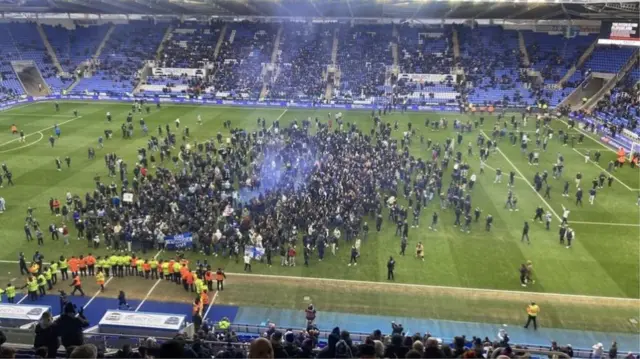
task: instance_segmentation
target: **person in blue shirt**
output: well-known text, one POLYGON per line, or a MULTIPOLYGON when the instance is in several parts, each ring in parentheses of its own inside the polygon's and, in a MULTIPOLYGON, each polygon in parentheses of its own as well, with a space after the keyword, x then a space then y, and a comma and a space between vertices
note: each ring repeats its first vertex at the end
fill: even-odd
POLYGON ((132 309, 130 305, 128 304, 126 300, 126 296, 124 291, 120 291, 118 297, 118 309, 121 310, 124 308, 130 310, 132 309))

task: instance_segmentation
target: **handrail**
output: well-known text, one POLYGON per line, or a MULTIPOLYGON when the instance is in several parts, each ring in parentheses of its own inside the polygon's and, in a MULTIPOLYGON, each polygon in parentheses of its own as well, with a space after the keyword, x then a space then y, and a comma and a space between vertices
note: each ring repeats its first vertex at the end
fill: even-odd
MULTIPOLYGON (((542 349, 532 349, 528 348, 512 347, 512 351, 520 353, 523 352, 527 354, 540 354, 549 356, 549 358, 558 359, 558 358, 569 359, 570 356, 563 352, 558 351, 554 351, 542 349)), ((495 359, 500 355, 505 348, 504 347, 500 347, 494 349, 491 354, 491 358, 495 359)))

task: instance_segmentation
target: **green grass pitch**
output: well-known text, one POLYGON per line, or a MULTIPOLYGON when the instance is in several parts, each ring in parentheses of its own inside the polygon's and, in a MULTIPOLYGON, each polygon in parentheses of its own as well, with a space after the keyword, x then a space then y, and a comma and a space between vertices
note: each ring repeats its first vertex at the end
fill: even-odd
MULTIPOLYGON (((532 292, 628 298, 639 299, 640 212, 637 203, 640 186, 640 172, 626 167, 614 172, 615 180, 612 187, 599 192, 594 206, 587 202, 591 179, 603 171, 595 164, 584 160, 584 151, 600 149, 603 155, 600 164, 603 168, 616 155, 589 137, 575 147, 563 146, 554 138, 542 155, 539 166, 530 166, 517 147, 510 146, 506 139, 500 143, 500 151, 492 154, 472 193, 472 206, 482 208, 482 219, 489 213, 494 217, 493 231, 485 233, 483 223, 473 223, 469 235, 453 226, 454 212, 441 210, 436 200, 422 211, 421 227, 409 230, 409 245, 406 257, 399 257, 399 238, 394 236, 395 226, 385 221, 381 232, 376 234, 373 217, 368 221, 373 230, 361 250, 362 255, 357 267, 348 267, 348 250, 341 248, 335 258, 330 255, 322 262, 314 260, 308 268, 254 265, 254 273, 293 276, 320 277, 364 281, 386 281, 386 261, 391 254, 397 259, 396 282, 430 285, 532 292), (551 231, 546 231, 543 224, 531 222, 538 204, 562 216, 562 204, 571 210, 569 221, 576 234, 574 245, 569 250, 558 243, 558 219, 554 215, 551 231), (534 173, 546 169, 550 172, 558 152, 566 158, 564 180, 550 180, 553 187, 551 199, 545 201, 530 186, 534 173), (519 212, 504 210, 507 190, 506 178, 512 169, 518 175, 514 191, 519 200, 519 212), (536 283, 526 288, 520 287, 517 268, 528 259, 534 263, 536 283), (573 179, 578 170, 584 174, 585 204, 580 208, 575 206, 573 179), (532 226, 530 245, 520 243, 523 222, 528 220, 532 226), (425 244, 426 260, 422 262, 413 257, 413 248, 419 240, 425 244), (441 213, 438 233, 427 230, 433 211, 441 213), (506 172, 502 184, 493 184, 495 167, 506 172), (570 199, 560 196, 565 178, 571 182, 570 199)), ((152 106, 151 114, 135 114, 136 133, 132 140, 121 139, 120 128, 132 106, 125 103, 61 102, 59 112, 55 112, 53 103, 39 103, 0 112, 0 159, 13 173, 14 186, 7 186, 6 179, 0 194, 7 202, 7 211, 0 215, 0 260, 17 260, 17 252, 24 251, 29 256, 38 249, 49 259, 59 256, 87 253, 86 241, 76 241, 74 227, 69 225, 73 239, 68 247, 49 239, 46 227, 53 222, 60 224, 60 218, 49 215, 48 201, 52 196, 63 200, 67 192, 81 195, 94 189, 94 175, 107 179, 103 155, 113 151, 132 165, 136 162, 136 149, 146 146, 146 140, 137 126, 138 118, 143 117, 154 135, 158 125, 171 124, 177 118, 191 130, 191 141, 202 141, 214 137, 219 131, 227 135, 221 121, 231 120, 233 127, 254 129, 258 117, 266 118, 268 124, 278 118, 284 123, 309 117, 326 120, 329 110, 267 109, 165 105, 159 110, 152 106), (26 208, 32 206, 45 234, 45 246, 38 248, 34 242, 27 243, 23 230, 26 208), (60 124, 62 136, 53 149, 47 140, 55 123, 60 124), (107 127, 114 131, 113 139, 105 141, 105 149, 97 149, 97 139, 107 127), (28 135, 25 143, 20 142, 9 131, 13 123, 28 135), (56 171, 55 158, 72 157, 71 167, 56 171), (96 148, 96 159, 88 161, 86 149, 91 146, 96 148), (108 125, 105 114, 110 111, 114 121, 108 125), (199 127, 195 121, 199 113, 205 123, 199 127)), ((579 309, 572 310, 569 302, 556 302, 550 297, 548 306, 554 306, 552 326, 609 330, 639 331, 637 325, 630 325, 628 319, 638 316, 637 301, 634 308, 598 308, 597 319, 583 317, 579 309)), ((504 316, 484 320, 498 322, 516 320, 512 313, 520 312, 527 300, 526 296, 511 309, 498 294, 494 299, 434 295, 428 297, 435 309, 416 314, 430 317, 465 320, 483 320, 461 313, 480 304, 508 312, 504 316)), ((453 119, 467 120, 469 116, 460 114, 398 113, 382 118, 386 122, 399 121, 400 130, 393 133, 399 138, 409 122, 425 137, 441 143, 448 137, 455 138, 454 130, 433 132, 423 126, 424 118, 448 117, 451 128, 453 119)), ((276 306, 295 306, 304 289, 292 287, 279 299, 265 296, 255 283, 237 283, 245 289, 237 298, 220 296, 222 301, 258 305, 263 301, 276 306)), ((478 150, 474 144, 482 130, 489 134, 496 120, 493 116, 485 115, 485 126, 465 135, 461 151, 475 173, 479 167, 478 150), (473 142, 475 157, 467 158, 467 142, 473 142)), ((367 309, 359 310, 357 305, 333 308, 337 310, 401 314, 390 299, 407 293, 386 294, 383 290, 367 309)), ((344 119, 368 131, 373 121, 367 111, 345 111, 344 119)), ((242 264, 219 258, 208 258, 216 266, 223 266, 230 272, 242 272, 242 264)), ((411 147, 414 155, 429 159, 430 153, 416 138, 411 147)), ((566 124, 554 120, 552 127, 567 129, 566 124)), ((527 130, 534 131, 534 121, 530 120, 527 130)), ((202 254, 190 253, 191 258, 200 258, 202 254)), ((105 254, 109 251, 101 249, 93 253, 105 254)), ((449 176, 447 172, 444 177, 446 189, 449 176)), ((318 294, 329 301, 328 294, 318 294)))

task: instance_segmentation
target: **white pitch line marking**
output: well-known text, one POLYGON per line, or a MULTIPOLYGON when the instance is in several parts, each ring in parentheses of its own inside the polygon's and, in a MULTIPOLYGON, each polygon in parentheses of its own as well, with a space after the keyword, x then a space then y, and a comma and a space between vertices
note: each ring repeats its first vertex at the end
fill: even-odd
MULTIPOLYGON (((6 150, 0 151, 0 153, 5 153, 10 152, 24 148, 30 147, 36 144, 41 141, 44 137, 44 136, 41 131, 36 134, 40 134, 40 137, 36 140, 30 143, 23 145, 22 146, 6 150)), ((3 146, 1 145, 0 145, 1 148, 3 146)), ((25 138, 27 137, 26 135, 25 138)))
MULTIPOLYGON (((90 299, 83 307, 83 309, 85 309, 103 292, 99 289, 90 299)), ((114 278, 115 277, 109 277, 109 279, 105 282, 105 286, 109 284, 114 278)))
POLYGON ((569 222, 572 224, 594 225, 617 226, 636 227, 640 227, 640 224, 620 223, 597 222, 590 222, 574 221, 569 222))
POLYGON ((144 298, 136 308, 135 311, 136 312, 141 308, 145 301, 146 301, 153 291, 161 281, 161 279, 158 279, 154 285, 152 287, 147 293, 144 298))
POLYGON ((28 294, 26 294, 15 304, 21 304, 28 296, 28 294))
MULTIPOLYGON (((325 278, 309 276, 292 276, 282 275, 260 274, 237 273, 233 272, 225 272, 230 275, 261 278, 293 279, 308 280, 312 280, 326 282, 355 283, 377 285, 402 286, 409 288, 438 289, 456 290, 458 291, 484 293, 507 294, 511 293, 542 296, 575 298, 586 299, 608 300, 612 301, 637 302, 640 304, 640 300, 632 298, 582 295, 557 293, 551 292, 531 292, 508 290, 465 287, 432 285, 405 283, 396 283, 343 279, 325 278)), ((18 264, 18 261, 0 260, 0 263, 18 264)), ((146 296, 148 297, 153 289, 153 287, 146 296)), ((159 278, 154 287, 160 282, 159 278)))
MULTIPOLYGON (((561 222, 561 217, 557 214, 551 205, 544 199, 542 195, 540 195, 522 173, 508 157, 503 153, 499 147, 496 147, 496 149, 503 157, 513 168, 518 174, 540 199, 549 209, 554 216, 561 222)), ((479 131, 488 139, 490 138, 483 130, 479 131)))
POLYGON ((8 113, 4 112, 6 113, 0 113, 0 118, 1 116, 12 117, 24 117, 45 118, 53 117, 66 118, 70 118, 74 116, 70 115, 47 115, 45 116, 41 114, 24 114, 18 113, 14 114, 8 113))
POLYGON ((216 290, 213 297, 210 302, 206 311, 205 312, 204 316, 201 318, 204 320, 206 319, 209 313, 217 298, 219 292, 216 290))
MULTIPOLYGON (((31 136, 54 128, 56 126, 54 125, 29 134, 25 135, 25 137, 31 136)), ((82 118, 82 116, 78 116, 57 124, 59 126, 69 123, 78 119, 82 118)), ((19 140, 19 138, 17 138, 0 144, 0 147, 14 142, 19 140)))
MULTIPOLYGON (((615 180, 626 188, 631 191, 636 191, 619 179, 592 160, 590 158, 589 161, 591 163, 603 171, 610 174, 615 180)), ((574 151, 583 157, 586 155, 577 149, 573 148, 573 152, 574 151)))

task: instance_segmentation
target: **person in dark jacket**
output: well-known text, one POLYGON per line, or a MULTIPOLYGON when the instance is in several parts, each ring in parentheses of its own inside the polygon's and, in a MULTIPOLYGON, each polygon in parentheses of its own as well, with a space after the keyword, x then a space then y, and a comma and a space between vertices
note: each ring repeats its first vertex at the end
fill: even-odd
POLYGON ((315 354, 313 351, 314 344, 313 339, 309 338, 308 338, 303 341, 300 349, 297 354, 297 358, 315 358, 315 354))
POLYGON ((285 339, 283 348, 289 358, 293 358, 297 357, 300 350, 298 346, 295 341, 295 335, 292 331, 288 330, 287 331, 284 336, 285 339))
POLYGON ((276 331, 271 337, 271 343, 273 348, 274 358, 287 358, 289 357, 287 353, 284 349, 282 342, 282 336, 283 338, 282 332, 278 331, 276 331))
POLYGON ((83 313, 83 309, 81 308, 76 317, 75 306, 71 303, 66 303, 63 314, 54 322, 55 332, 61 339, 61 343, 69 353, 69 347, 75 347, 84 344, 83 329, 89 326, 89 323, 83 313))
POLYGON ((59 342, 58 338, 56 334, 56 329, 53 324, 52 317, 50 312, 45 312, 42 317, 40 321, 36 326, 35 330, 34 347, 36 349, 43 347, 47 347, 47 358, 56 358, 57 351, 59 346, 59 342))
POLYGON ((409 348, 402 345, 403 340, 402 336, 398 334, 394 334, 391 339, 391 344, 386 347, 384 354, 384 358, 404 358, 409 350, 409 348))
POLYGON ((443 352, 442 351, 438 346, 438 342, 436 338, 431 337, 427 339, 426 343, 426 347, 423 356, 425 358, 443 358, 445 357, 443 352))
POLYGON ((317 358, 336 358, 335 351, 336 345, 340 338, 340 330, 337 326, 328 337, 328 345, 319 352, 317 358))

